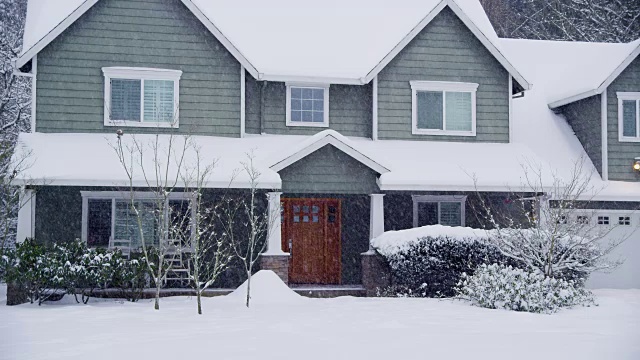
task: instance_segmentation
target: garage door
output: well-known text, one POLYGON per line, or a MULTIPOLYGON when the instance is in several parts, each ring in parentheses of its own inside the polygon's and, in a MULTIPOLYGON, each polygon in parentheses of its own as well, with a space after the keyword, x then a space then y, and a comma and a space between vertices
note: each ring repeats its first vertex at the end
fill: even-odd
POLYGON ((616 210, 586 210, 580 216, 584 216, 589 219, 590 223, 594 224, 594 231, 598 231, 599 233, 608 232, 603 240, 604 243, 625 239, 623 243, 616 248, 609 256, 612 259, 622 259, 624 263, 611 272, 599 272, 593 273, 587 283, 587 287, 592 288, 640 288, 640 212, 636 211, 616 210))

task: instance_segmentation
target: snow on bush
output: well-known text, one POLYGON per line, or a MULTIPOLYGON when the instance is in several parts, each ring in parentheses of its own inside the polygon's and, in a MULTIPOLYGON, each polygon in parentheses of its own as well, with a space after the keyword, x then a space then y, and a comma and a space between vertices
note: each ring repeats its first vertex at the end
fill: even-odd
POLYGON ((81 295, 83 303, 87 303, 94 290, 106 288, 117 288, 121 290, 121 296, 131 301, 138 300, 146 283, 146 268, 143 264, 142 259, 126 259, 119 250, 105 249, 88 249, 85 243, 78 240, 64 244, 56 244, 51 248, 47 248, 30 239, 20 244, 17 244, 16 249, 8 252, 0 259, 0 266, 3 270, 0 274, 0 280, 20 284, 30 301, 39 303, 56 298, 65 293, 73 295, 77 298, 77 294, 81 295))
POLYGON ((478 267, 473 275, 463 274, 456 290, 458 297, 471 301, 476 306, 494 309, 502 309, 540 313, 553 313, 562 308, 580 305, 588 306, 594 304, 593 296, 590 291, 576 285, 571 281, 546 277, 538 272, 532 272, 508 266, 496 264, 487 265, 483 264, 478 267))
POLYGON ((435 225, 405 230, 387 232, 372 241, 372 246, 385 258, 391 269, 393 286, 389 289, 384 289, 379 293, 383 296, 442 297, 455 296, 455 287, 463 273, 472 274, 480 264, 502 263, 515 265, 515 263, 501 254, 498 249, 489 242, 487 232, 470 228, 435 225))

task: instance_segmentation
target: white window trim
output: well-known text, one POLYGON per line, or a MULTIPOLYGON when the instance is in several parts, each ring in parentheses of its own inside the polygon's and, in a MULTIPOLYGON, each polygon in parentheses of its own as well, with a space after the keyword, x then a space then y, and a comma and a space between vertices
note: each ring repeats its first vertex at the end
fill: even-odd
MULTIPOLYGON (((438 203, 438 216, 439 218, 441 213, 440 208, 440 202, 459 202, 461 205, 461 225, 462 227, 466 226, 466 210, 465 212, 466 205, 467 195, 412 195, 413 207, 413 226, 414 228, 418 227, 418 223, 419 219, 418 214, 418 203, 438 203)), ((440 223, 440 219, 438 219, 438 223, 440 223)))
POLYGON ((175 128, 179 127, 179 83, 182 73, 180 70, 145 68, 117 67, 104 67, 102 70, 105 78, 104 85, 104 126, 146 127, 175 128), (174 112, 175 120, 169 123, 163 122, 154 122, 144 121, 144 80, 170 80, 174 82, 174 112), (141 80, 141 121, 114 120, 110 119, 111 89, 111 78, 122 79, 141 80))
POLYGON ((640 92, 617 92, 618 104, 618 133, 620 142, 640 142, 640 92), (623 120, 623 101, 636 101, 636 136, 632 137, 624 136, 623 120))
MULTIPOLYGON (((158 196, 151 192, 138 191, 133 193, 124 191, 123 192, 115 191, 81 191, 82 203, 82 214, 81 235, 81 239, 85 244, 87 243, 88 229, 88 204, 89 200, 111 200, 111 237, 115 232, 115 218, 116 200, 130 200, 132 195, 136 201, 139 200, 157 200, 158 196)), ((167 200, 189 200, 194 201, 193 194, 185 192, 176 192, 174 193, 170 193, 167 200)), ((192 223, 191 225, 193 230, 195 215, 195 210, 192 206, 192 223)))
POLYGON ((329 92, 330 84, 322 84, 300 83, 286 83, 286 127, 322 127, 324 128, 329 127, 329 92), (323 108, 324 121, 321 123, 299 122, 291 122, 291 87, 300 88, 320 89, 324 90, 324 110, 323 108))
POLYGON ((466 136, 471 137, 476 136, 476 95, 479 84, 475 83, 446 82, 434 81, 410 81, 412 92, 412 134, 417 135, 430 135, 453 136, 466 136), (446 127, 446 98, 443 94, 443 130, 431 129, 419 129, 418 126, 417 112, 418 108, 417 101, 417 91, 459 92, 466 92, 471 93, 472 118, 471 131, 464 131, 444 130, 446 127))

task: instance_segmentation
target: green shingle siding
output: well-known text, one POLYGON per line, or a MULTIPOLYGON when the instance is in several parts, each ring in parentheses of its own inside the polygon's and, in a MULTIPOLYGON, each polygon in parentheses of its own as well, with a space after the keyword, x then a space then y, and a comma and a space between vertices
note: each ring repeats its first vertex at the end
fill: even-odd
MULTIPOLYGON (((346 136, 371 137, 372 117, 372 89, 370 84, 366 85, 331 85, 329 91, 329 128, 337 131, 346 136)), ((265 118, 264 129, 266 133, 275 134, 306 135, 314 134, 325 129, 314 127, 286 127, 286 84, 279 82, 269 82, 265 90, 265 118)))
POLYGON ((600 174, 602 174, 602 144, 601 140, 602 136, 601 127, 601 95, 596 95, 567 105, 561 108, 563 114, 572 128, 585 150, 589 157, 600 174))
POLYGON ((379 191, 376 181, 378 175, 372 170, 331 145, 327 145, 287 167, 279 172, 282 182, 282 190, 286 193, 312 193, 333 194, 337 193, 346 194, 371 194, 379 191))
POLYGON ((612 83, 607 89, 608 101, 608 144, 609 180, 634 181, 640 181, 640 175, 631 168, 635 157, 640 157, 640 142, 620 142, 618 132, 618 105, 617 92, 640 92, 640 58, 636 58, 612 83))
POLYGON ((497 142, 509 142, 509 108, 508 73, 464 24, 450 9, 446 8, 427 25, 378 75, 378 138, 384 139, 497 142), (434 81, 467 82, 480 84, 477 93, 477 124, 475 137, 436 136, 412 135, 411 120, 412 91, 409 82, 413 80, 434 81))
MULTIPOLYGON (((114 66, 163 68, 183 70, 180 82, 180 122, 179 131, 205 135, 240 136, 240 64, 179 0, 101 0, 38 55, 37 110, 36 128, 38 132, 112 132, 114 127, 104 127, 104 78, 100 68, 114 66)), ((171 130, 154 128, 126 128, 136 132, 165 132, 171 130)))

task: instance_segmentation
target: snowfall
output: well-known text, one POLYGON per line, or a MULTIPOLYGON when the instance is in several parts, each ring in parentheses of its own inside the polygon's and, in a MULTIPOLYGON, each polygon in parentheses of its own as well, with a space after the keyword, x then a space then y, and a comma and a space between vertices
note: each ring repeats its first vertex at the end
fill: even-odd
MULTIPOLYGON (((373 359, 432 358, 463 359, 640 359, 640 290, 595 290, 599 306, 568 309, 552 315, 531 314, 478 308, 461 301, 446 299, 358 298, 310 299, 295 294, 271 272, 261 271, 254 276, 252 284, 252 307, 247 309, 244 305, 244 285, 230 295, 203 299, 204 315, 196 315, 196 299, 189 297, 162 298, 160 311, 155 311, 151 300, 130 303, 122 301, 92 299, 88 305, 78 305, 71 297, 39 306, 29 304, 13 307, 0 305, 0 359, 182 359, 206 357, 222 359, 373 359)), ((5 304, 6 287, 0 284, 0 303, 5 304)))

